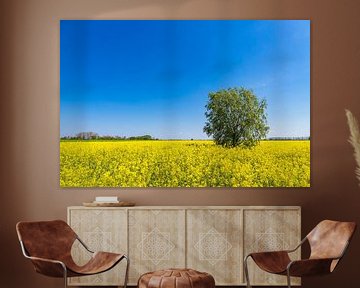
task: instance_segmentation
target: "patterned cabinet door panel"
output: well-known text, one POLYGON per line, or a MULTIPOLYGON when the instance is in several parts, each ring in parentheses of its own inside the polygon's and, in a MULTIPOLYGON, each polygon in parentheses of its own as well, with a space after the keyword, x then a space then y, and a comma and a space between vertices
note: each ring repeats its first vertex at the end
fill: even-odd
POLYGON ((135 209, 129 211, 129 254, 131 261, 129 280, 130 284, 136 284, 140 275, 146 272, 151 271, 168 268, 181 268, 185 267, 185 210, 173 209, 174 210, 158 209, 135 209))
MULTIPOLYGON (((301 242, 300 220, 300 209, 265 209, 253 210, 249 209, 244 211, 244 254, 247 255, 248 253, 266 251, 283 250, 295 248, 301 242)), ((267 273, 258 268, 251 259, 248 259, 250 281, 252 285, 286 285, 286 276, 281 276, 267 273)), ((301 255, 300 249, 296 252, 291 254, 291 258, 296 259, 300 259, 301 255)), ((292 284, 296 285, 300 285, 301 281, 297 278, 292 278, 292 284)))
MULTIPOLYGON (((70 209, 68 215, 68 220, 69 224, 89 248, 94 251, 102 251, 120 253, 127 253, 127 214, 126 209, 101 209, 70 209)), ((69 278, 69 285, 95 285, 99 286, 106 285, 122 285, 124 280, 125 268, 125 261, 121 261, 117 266, 107 272, 91 276, 69 278)), ((89 253, 76 241, 72 250, 72 254, 75 261, 80 264, 86 263, 89 258, 89 253)))
POLYGON ((242 246, 242 210, 219 210, 221 209, 211 210, 207 209, 205 210, 187 210, 187 267, 192 268, 196 270, 208 272, 214 276, 217 285, 238 285, 242 283, 242 262, 243 257, 242 246))

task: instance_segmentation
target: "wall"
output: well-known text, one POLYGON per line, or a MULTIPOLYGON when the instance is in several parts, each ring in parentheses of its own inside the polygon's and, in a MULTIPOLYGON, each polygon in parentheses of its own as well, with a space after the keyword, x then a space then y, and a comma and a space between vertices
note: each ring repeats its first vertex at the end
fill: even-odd
MULTIPOLYGON (((351 147, 347 140, 349 134, 343 108, 350 108, 360 119, 360 72, 359 1, 314 0, 292 1, 269 0, 227 1, 204 0, 162 1, 130 0, 59 0, 2 0, 0 4, 0 115, 1 139, 0 184, 1 198, 0 242, 1 256, 0 287, 62 287, 62 281, 34 274, 31 265, 22 258, 15 232, 15 223, 20 220, 31 220, 61 218, 65 219, 67 205, 78 205, 99 195, 115 194, 126 200, 131 200, 140 205, 301 205, 303 210, 303 234, 310 230, 314 224, 325 218, 360 221, 360 189, 354 175, 355 164, 351 147), (311 19, 311 109, 312 163, 311 174, 312 180, 310 189, 99 189, 59 189, 59 19, 144 19, 311 19)), ((347 287, 358 287, 356 282, 360 252, 360 237, 356 234, 348 254, 334 275, 322 278, 310 278, 303 281, 303 287, 338 287, 345 282, 347 287)))

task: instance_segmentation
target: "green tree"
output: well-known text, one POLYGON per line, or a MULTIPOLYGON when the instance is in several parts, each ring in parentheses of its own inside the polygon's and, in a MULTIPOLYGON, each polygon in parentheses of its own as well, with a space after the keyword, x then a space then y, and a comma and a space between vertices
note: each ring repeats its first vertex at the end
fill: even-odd
POLYGON ((267 105, 265 99, 260 99, 250 90, 241 87, 239 88, 231 88, 208 94, 208 101, 205 107, 206 109, 205 115, 207 119, 203 130, 209 137, 212 136, 216 144, 226 147, 232 147, 241 146, 249 148, 255 146, 260 140, 265 138, 269 130, 267 125, 266 110, 267 105))

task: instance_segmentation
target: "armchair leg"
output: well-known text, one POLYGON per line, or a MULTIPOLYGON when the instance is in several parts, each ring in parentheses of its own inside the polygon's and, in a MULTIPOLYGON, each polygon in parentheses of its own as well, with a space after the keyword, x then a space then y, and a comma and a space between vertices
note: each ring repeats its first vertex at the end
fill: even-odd
POLYGON ((64 288, 67 288, 68 287, 67 282, 67 270, 66 266, 62 264, 62 265, 64 272, 63 274, 64 278, 63 276, 64 280, 64 288))
POLYGON ((128 280, 129 268, 130 260, 125 254, 124 258, 126 259, 126 270, 125 275, 124 284, 123 288, 127 288, 127 284, 128 280))
POLYGON ((287 269, 287 280, 288 288, 291 288, 291 280, 290 276, 289 269, 287 269))
POLYGON ((247 287, 247 288, 251 288, 249 277, 247 262, 247 258, 248 259, 250 255, 247 255, 244 259, 244 270, 245 276, 247 287))

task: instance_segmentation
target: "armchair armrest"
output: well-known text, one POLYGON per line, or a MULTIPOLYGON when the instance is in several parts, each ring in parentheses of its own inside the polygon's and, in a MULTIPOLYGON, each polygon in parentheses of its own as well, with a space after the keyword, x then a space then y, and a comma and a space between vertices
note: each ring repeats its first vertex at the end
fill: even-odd
POLYGON ((66 265, 62 262, 58 260, 49 259, 36 257, 28 256, 26 258, 30 259, 35 267, 35 271, 46 276, 57 277, 61 278, 67 275, 67 270, 66 265))
POLYGON ((269 256, 274 255, 281 255, 290 253, 294 252, 298 249, 306 242, 307 238, 306 237, 301 240, 301 241, 295 248, 286 250, 271 251, 257 252, 253 252, 248 254, 245 258, 245 259, 251 256, 252 257, 254 255, 261 254, 265 255, 265 254, 269 256))
POLYGON ((20 241, 20 243, 24 257, 32 261, 33 264, 35 268, 35 271, 41 274, 53 277, 66 277, 67 273, 67 269, 65 264, 61 261, 52 259, 48 259, 39 257, 30 256, 27 252, 22 241, 20 241))
POLYGON ((80 236, 76 235, 76 238, 87 251, 91 253, 96 253, 88 247, 79 237, 80 236))
POLYGON ((332 272, 332 263, 335 262, 336 264, 339 259, 340 258, 320 258, 316 259, 307 259, 291 261, 288 265, 287 268, 288 274, 291 276, 297 276, 297 277, 317 275, 326 274, 328 274, 332 272))
POLYGON ((289 250, 284 250, 289 253, 295 252, 298 248, 299 248, 307 241, 307 237, 303 238, 299 244, 294 248, 289 250))
POLYGON ((349 244, 348 240, 343 250, 340 255, 336 257, 322 258, 315 258, 307 259, 292 261, 288 264, 287 269, 288 275, 295 276, 307 276, 324 274, 328 274, 332 272, 336 267, 338 263, 344 255, 349 244))

